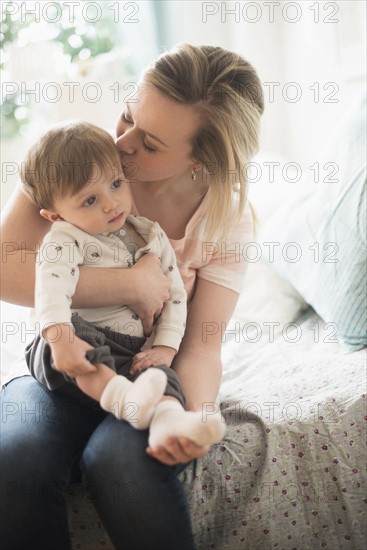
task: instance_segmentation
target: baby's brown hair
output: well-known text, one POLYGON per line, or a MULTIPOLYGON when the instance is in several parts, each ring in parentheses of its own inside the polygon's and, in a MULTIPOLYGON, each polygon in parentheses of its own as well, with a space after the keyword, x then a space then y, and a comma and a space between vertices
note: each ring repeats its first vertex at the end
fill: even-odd
POLYGON ((48 131, 30 148, 22 165, 21 172, 21 178, 24 190, 28 197, 41 209, 53 209, 55 200, 76 194, 94 178, 98 177, 103 169, 111 172, 111 178, 116 177, 121 169, 120 155, 112 137, 108 132, 92 124, 81 121, 72 121, 55 127, 48 131))

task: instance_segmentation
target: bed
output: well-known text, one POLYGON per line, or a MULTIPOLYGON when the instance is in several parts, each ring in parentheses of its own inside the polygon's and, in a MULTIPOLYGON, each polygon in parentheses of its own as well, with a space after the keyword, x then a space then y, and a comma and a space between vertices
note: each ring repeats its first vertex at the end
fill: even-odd
MULTIPOLYGON (((320 548, 335 550, 361 550, 367 547, 366 518, 366 449, 365 445, 367 340, 366 328, 366 224, 365 99, 347 118, 327 152, 326 159, 339 159, 340 176, 332 186, 304 186, 291 194, 278 173, 275 186, 263 181, 251 189, 253 201, 258 208, 260 221, 265 220, 258 235, 261 259, 251 260, 244 290, 228 327, 221 327, 223 347, 223 381, 219 396, 228 431, 221 443, 212 447, 208 455, 190 464, 180 476, 189 501, 197 550, 301 550, 320 548), (297 243, 303 252, 315 249, 315 243, 328 254, 330 241, 338 244, 337 262, 329 262, 329 254, 317 261, 314 255, 304 254, 296 261, 285 261, 284 253, 265 258, 269 241, 279 243, 277 250, 283 250, 287 243, 297 243)), ((93 507, 93 501, 78 483, 68 489, 69 521, 74 550, 114 550, 93 507)), ((16 369, 15 351, 25 344, 21 328, 26 318, 26 310, 3 303, 3 364, 16 369)))
MULTIPOLYGON (((245 550, 328 548, 333 549, 366 548, 365 510, 366 506, 366 454, 364 442, 366 414, 366 349, 346 355, 312 308, 307 308, 294 319, 282 320, 271 342, 264 323, 278 319, 270 314, 257 319, 253 332, 248 331, 246 343, 238 339, 238 332, 235 328, 224 348, 225 369, 221 397, 228 430, 225 439, 196 468, 192 467, 186 471, 185 486, 189 494, 198 548, 245 550)), ((241 302, 232 323, 242 327, 251 322, 242 315, 241 302)), ((258 265, 252 275, 260 274, 258 265)))

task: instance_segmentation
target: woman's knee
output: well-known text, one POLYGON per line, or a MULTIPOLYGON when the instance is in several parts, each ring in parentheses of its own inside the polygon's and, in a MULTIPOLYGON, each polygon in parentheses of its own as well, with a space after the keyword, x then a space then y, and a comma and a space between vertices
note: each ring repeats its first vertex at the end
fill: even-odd
POLYGON ((82 458, 82 467, 87 482, 95 485, 100 482, 106 485, 107 483, 120 485, 147 480, 160 479, 168 479, 173 475, 172 468, 161 463, 149 456, 146 452, 148 445, 148 430, 135 430, 126 422, 117 420, 110 415, 97 429, 89 441, 82 458))
POLYGON ((68 401, 62 396, 49 392, 29 375, 14 380, 2 390, 1 453, 1 467, 3 476, 19 479, 31 479, 46 480, 62 478, 66 479, 71 466, 80 457, 83 447, 96 425, 74 409, 68 401))
POLYGON ((2 390, 1 403, 2 414, 1 425, 1 471, 3 478, 29 479, 37 473, 46 478, 49 474, 45 461, 47 457, 47 448, 48 442, 43 415, 43 405, 42 394, 33 379, 27 376, 13 381, 2 390))

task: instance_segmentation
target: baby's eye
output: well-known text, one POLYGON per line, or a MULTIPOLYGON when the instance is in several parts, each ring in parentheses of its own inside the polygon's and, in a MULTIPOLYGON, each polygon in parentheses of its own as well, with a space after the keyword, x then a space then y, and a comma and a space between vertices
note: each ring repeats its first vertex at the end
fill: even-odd
POLYGON ((112 187, 113 188, 117 189, 118 188, 121 186, 122 182, 121 180, 117 180, 113 182, 112 187))
POLYGON ((96 199, 96 197, 94 196, 89 197, 85 202, 84 200, 83 206, 89 206, 93 205, 96 199))

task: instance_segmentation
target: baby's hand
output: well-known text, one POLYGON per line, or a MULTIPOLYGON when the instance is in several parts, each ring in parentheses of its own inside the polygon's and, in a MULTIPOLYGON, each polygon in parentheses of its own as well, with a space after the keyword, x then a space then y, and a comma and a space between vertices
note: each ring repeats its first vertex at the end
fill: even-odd
POLYGON ((64 373, 73 378, 87 374, 96 371, 96 367, 86 359, 86 353, 89 349, 93 349, 91 345, 78 337, 70 330, 70 326, 66 325, 54 325, 48 328, 46 334, 44 333, 44 337, 51 347, 52 356, 54 361, 54 369, 64 373))
POLYGON ((132 362, 132 366, 130 370, 130 374, 134 374, 149 367, 153 366, 164 365, 170 367, 172 363, 173 359, 176 354, 176 350, 170 347, 164 346, 155 346, 148 350, 139 353, 135 355, 132 362))

